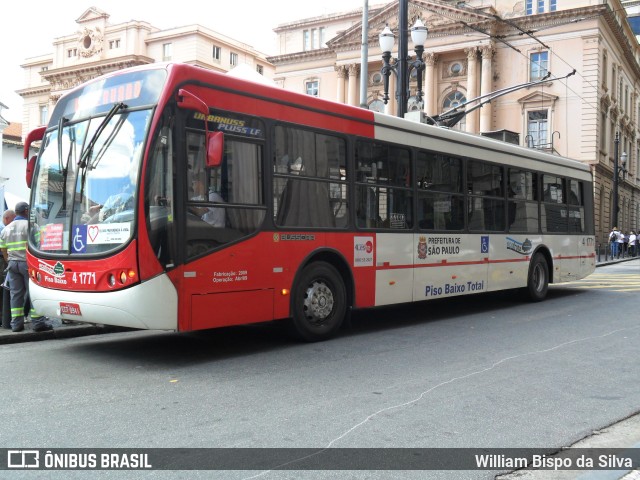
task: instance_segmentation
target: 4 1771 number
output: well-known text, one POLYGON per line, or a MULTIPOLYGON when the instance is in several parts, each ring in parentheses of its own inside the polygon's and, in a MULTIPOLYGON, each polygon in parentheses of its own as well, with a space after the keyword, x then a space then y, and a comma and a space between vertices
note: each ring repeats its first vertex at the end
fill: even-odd
POLYGON ((81 285, 96 285, 96 272, 74 272, 72 277, 72 281, 81 285))

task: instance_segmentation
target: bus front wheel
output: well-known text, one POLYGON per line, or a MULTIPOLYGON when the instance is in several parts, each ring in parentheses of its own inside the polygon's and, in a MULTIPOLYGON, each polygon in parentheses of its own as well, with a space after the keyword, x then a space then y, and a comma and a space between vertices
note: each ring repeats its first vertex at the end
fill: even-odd
POLYGON ((294 335, 306 341, 321 341, 329 338, 336 334, 344 320, 347 311, 346 298, 346 289, 342 278, 336 269, 327 262, 315 262, 304 268, 296 282, 292 302, 292 315, 291 324, 294 335))
POLYGON ((547 296, 549 281, 549 266, 544 256, 540 253, 536 253, 531 262, 529 269, 526 292, 530 300, 536 302, 541 301, 547 296))

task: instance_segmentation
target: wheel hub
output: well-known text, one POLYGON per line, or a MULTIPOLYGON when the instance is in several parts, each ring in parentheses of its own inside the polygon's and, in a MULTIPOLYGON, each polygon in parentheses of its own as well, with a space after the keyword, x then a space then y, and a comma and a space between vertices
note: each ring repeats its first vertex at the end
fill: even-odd
POLYGON ((334 298, 333 293, 329 287, 323 283, 315 282, 307 289, 304 304, 305 314, 307 319, 315 323, 323 322, 332 312, 334 304, 334 298))

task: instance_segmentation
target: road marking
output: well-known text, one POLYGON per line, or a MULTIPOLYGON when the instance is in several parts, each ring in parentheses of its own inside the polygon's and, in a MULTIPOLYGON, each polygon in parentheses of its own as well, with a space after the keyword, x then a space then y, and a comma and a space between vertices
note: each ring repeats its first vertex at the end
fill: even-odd
POLYGON ((584 279, 572 282, 562 284, 561 286, 566 288, 589 289, 606 289, 610 291, 620 292, 624 293, 640 291, 640 275, 636 274, 622 274, 618 273, 614 274, 595 273, 584 279))

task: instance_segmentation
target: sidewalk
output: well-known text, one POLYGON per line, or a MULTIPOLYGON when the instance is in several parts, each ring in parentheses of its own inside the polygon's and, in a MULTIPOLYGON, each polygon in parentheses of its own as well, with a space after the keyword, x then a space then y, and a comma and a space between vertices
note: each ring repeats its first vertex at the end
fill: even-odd
MULTIPOLYGON (((633 459, 635 465, 638 460, 638 449, 640 449, 640 414, 636 414, 607 427, 595 432, 570 446, 563 449, 549 458, 561 458, 572 457, 572 449, 579 449, 584 453, 592 449, 604 449, 597 453, 608 453, 606 449, 622 450, 626 456, 633 459)), ((517 470, 511 473, 496 476, 494 480, 636 480, 640 479, 640 472, 637 468, 632 470, 622 468, 606 470, 555 470, 525 469, 517 470)), ((597 458, 597 454, 593 454, 593 458, 597 458)))
POLYGON ((134 330, 129 328, 100 325, 94 325, 75 322, 71 324, 62 323, 60 326, 56 326, 53 330, 41 332, 35 332, 31 330, 31 323, 25 323, 25 329, 21 332, 12 332, 12 330, 0 327, 0 345, 20 343, 34 341, 69 338, 100 334, 130 331, 134 330))
POLYGON ((628 261, 632 260, 636 260, 640 259, 640 255, 638 256, 633 256, 635 257, 627 256, 622 258, 616 259, 609 257, 605 260, 605 259, 601 257, 601 261, 596 261, 596 268, 602 266, 609 265, 615 263, 619 263, 628 261))

